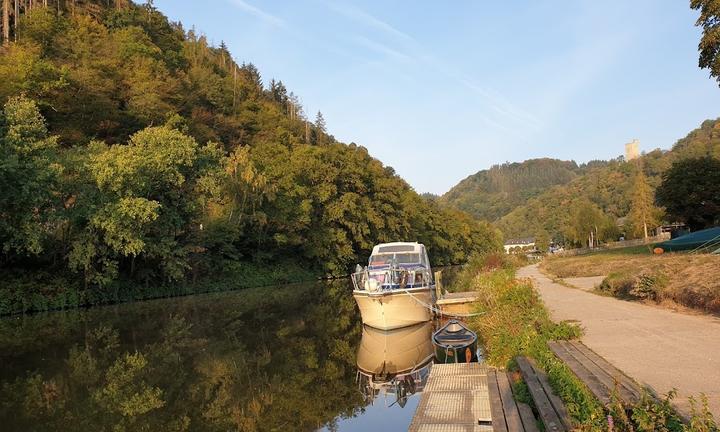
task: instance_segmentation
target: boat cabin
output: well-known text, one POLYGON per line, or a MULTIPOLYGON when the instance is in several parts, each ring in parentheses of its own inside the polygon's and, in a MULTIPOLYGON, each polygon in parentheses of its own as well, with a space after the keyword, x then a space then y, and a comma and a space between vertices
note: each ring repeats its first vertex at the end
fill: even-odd
POLYGON ((412 288, 427 287, 433 283, 433 279, 428 256, 424 245, 414 242, 397 242, 381 244, 374 247, 367 266, 364 270, 358 268, 353 278, 357 290, 374 291, 412 288))
POLYGON ((430 268, 428 256, 424 245, 416 242, 395 242, 376 245, 373 249, 368 265, 368 270, 373 270, 384 269, 392 267, 406 268, 419 267, 430 268))

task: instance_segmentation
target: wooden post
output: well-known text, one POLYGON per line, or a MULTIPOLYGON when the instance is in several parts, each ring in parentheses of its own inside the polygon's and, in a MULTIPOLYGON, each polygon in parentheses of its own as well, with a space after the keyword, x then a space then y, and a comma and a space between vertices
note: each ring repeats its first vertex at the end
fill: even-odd
POLYGON ((443 290, 442 283, 442 270, 435 272, 436 295, 436 298, 439 299, 442 297, 443 290))

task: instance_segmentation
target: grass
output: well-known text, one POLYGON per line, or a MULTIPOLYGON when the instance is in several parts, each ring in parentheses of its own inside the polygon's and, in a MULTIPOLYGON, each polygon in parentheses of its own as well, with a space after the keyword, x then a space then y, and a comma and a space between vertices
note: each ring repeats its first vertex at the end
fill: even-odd
POLYGON ((642 252, 640 247, 607 251, 574 257, 549 257, 542 264, 543 270, 558 278, 593 276, 607 276, 600 288, 603 292, 620 298, 650 300, 661 304, 672 303, 709 313, 720 314, 720 278, 717 273, 720 266, 720 255, 677 253, 654 255, 642 252))
POLYGON ((535 359, 538 365, 545 370, 555 392, 564 402, 578 431, 634 431, 717 432, 718 428, 707 409, 707 400, 693 404, 693 414, 688 424, 682 424, 670 404, 674 391, 659 402, 646 395, 636 405, 628 407, 616 398, 608 407, 603 407, 566 365, 551 352, 547 345, 547 341, 579 338, 582 332, 578 326, 567 322, 555 323, 550 319, 548 312, 529 279, 515 279, 515 273, 518 263, 514 258, 500 255, 486 255, 474 258, 463 270, 458 282, 474 288, 480 295, 475 309, 481 314, 470 321, 470 325, 478 333, 487 362, 491 365, 512 371, 514 389, 518 400, 526 403, 531 401, 526 387, 520 378, 514 358, 523 355, 535 359))
MULTIPOLYGON (((578 338, 582 332, 576 325, 552 322, 546 309, 529 280, 515 280, 516 258, 499 255, 488 255, 475 258, 463 271, 462 282, 478 291, 480 295, 476 307, 481 314, 469 322, 479 335, 488 364, 514 371, 518 370, 513 358, 522 355, 532 357, 548 374, 548 378, 556 392, 564 401, 573 420, 583 430, 603 430, 604 410, 585 387, 560 360, 555 357, 546 344, 551 340, 578 338)), ((518 374, 514 373, 515 381, 513 385, 518 391, 523 388, 518 374)))

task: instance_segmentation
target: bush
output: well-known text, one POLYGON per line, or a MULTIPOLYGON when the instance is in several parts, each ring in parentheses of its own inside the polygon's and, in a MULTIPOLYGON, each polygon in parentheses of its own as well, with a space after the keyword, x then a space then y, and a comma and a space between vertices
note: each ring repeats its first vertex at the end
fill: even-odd
POLYGON ((647 300, 657 301, 661 295, 662 289, 666 283, 666 278, 661 275, 657 275, 646 272, 635 274, 622 273, 612 273, 605 278, 597 289, 601 292, 622 299, 647 300))

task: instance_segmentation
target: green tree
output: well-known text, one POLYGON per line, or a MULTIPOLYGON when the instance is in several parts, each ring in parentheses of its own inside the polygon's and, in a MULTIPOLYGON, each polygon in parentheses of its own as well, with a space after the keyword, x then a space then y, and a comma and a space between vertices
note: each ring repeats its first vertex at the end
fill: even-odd
POLYGON ((638 167, 635 177, 633 187, 631 191, 632 197, 631 209, 629 215, 631 229, 634 236, 648 238, 648 230, 654 228, 660 223, 662 211, 654 205, 654 194, 652 189, 649 185, 646 177, 642 169, 638 167))
POLYGON ((13 251, 23 254, 37 254, 41 252, 46 234, 46 224, 53 219, 54 191, 61 169, 54 161, 57 144, 55 137, 49 137, 46 125, 36 104, 32 101, 23 97, 9 99, 0 117, 0 242, 3 252, 7 253, 13 251))
POLYGON ((690 5, 692 9, 700 11, 700 15, 696 23, 696 26, 702 27, 703 34, 698 47, 700 55, 699 58, 699 67, 705 69, 709 69, 711 75, 720 83, 720 0, 690 0, 690 5))
POLYGON ((98 188, 99 200, 83 235, 75 243, 70 258, 71 265, 86 272, 86 281, 102 284, 115 277, 121 259, 129 259, 131 264, 130 272, 134 274, 136 258, 140 257, 151 265, 158 265, 164 279, 179 280, 188 267, 187 252, 182 243, 199 225, 202 197, 213 189, 205 187, 205 176, 212 176, 219 157, 218 149, 213 144, 201 148, 194 139, 167 127, 146 128, 132 136, 128 145, 107 147, 97 142, 95 153, 89 160, 89 172, 98 188))
POLYGON ((571 211, 571 218, 565 233, 566 238, 579 245, 595 246, 601 242, 613 239, 618 235, 618 229, 612 218, 603 213, 597 206, 588 200, 582 200, 575 203, 571 211))
POLYGON ((695 158, 678 161, 663 175, 662 182, 656 192, 656 200, 658 204, 666 208, 668 216, 677 220, 684 222, 693 230, 701 229, 720 224, 720 160, 708 156, 695 158))
POLYGON ((539 251, 543 252, 547 252, 550 246, 551 241, 552 241, 551 237, 549 233, 543 229, 535 234, 535 239, 536 247, 539 251))

